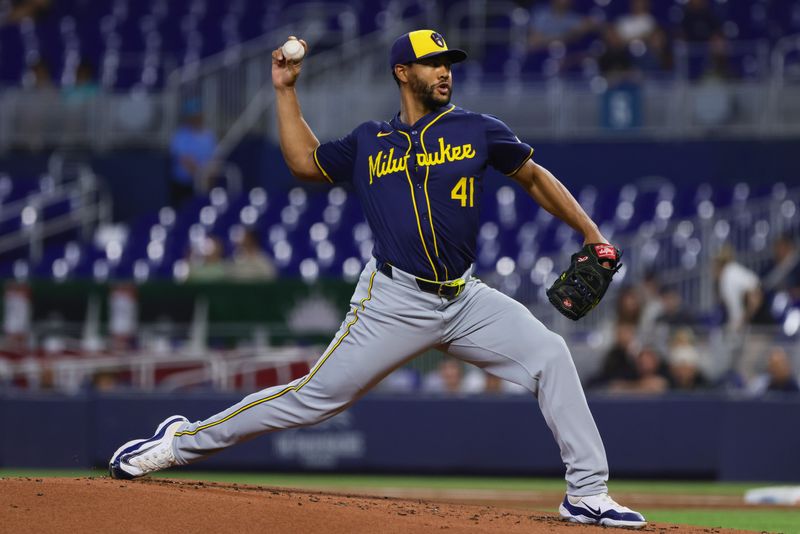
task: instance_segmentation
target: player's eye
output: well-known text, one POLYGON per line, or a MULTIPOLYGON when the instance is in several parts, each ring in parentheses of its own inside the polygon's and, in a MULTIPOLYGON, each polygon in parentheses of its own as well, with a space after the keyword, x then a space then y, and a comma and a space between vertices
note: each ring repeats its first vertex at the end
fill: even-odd
POLYGON ((444 66, 449 69, 451 65, 451 61, 445 58, 433 57, 435 58, 430 58, 418 61, 420 64, 434 68, 441 66, 444 66))

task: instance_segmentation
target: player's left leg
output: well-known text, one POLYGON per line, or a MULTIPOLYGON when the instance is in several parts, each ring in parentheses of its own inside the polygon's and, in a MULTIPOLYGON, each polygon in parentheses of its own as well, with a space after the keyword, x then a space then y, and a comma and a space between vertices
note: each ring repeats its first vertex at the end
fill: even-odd
POLYGON ((601 437, 590 412, 570 353, 562 337, 549 330, 518 302, 478 281, 471 281, 465 293, 463 302, 454 301, 446 313, 453 316, 449 320, 445 349, 449 354, 485 369, 489 373, 527 388, 536 396, 546 421, 560 447, 562 458, 567 468, 566 477, 569 493, 575 495, 592 495, 606 491, 608 467, 601 437))
POLYGON ((568 348, 562 337, 548 329, 518 302, 474 279, 469 282, 462 298, 455 300, 444 309, 447 326, 445 351, 453 356, 478 366, 498 377, 523 386, 535 395, 545 419, 559 446, 566 468, 567 496, 562 504, 562 517, 579 522, 599 523, 611 526, 639 527, 646 524, 641 515, 617 504, 607 496, 608 467, 603 443, 586 401, 580 381, 568 348))

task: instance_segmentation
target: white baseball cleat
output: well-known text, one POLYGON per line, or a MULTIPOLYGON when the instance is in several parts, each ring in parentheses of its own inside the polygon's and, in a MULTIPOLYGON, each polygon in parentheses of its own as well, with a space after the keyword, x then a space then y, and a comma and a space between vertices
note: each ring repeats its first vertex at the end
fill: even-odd
POLYGON ((619 504, 614 501, 607 493, 580 497, 566 495, 559 508, 561 518, 568 521, 585 524, 598 524, 603 526, 631 528, 637 529, 646 526, 647 522, 641 514, 619 504))
POLYGON ((130 441, 122 445, 112 456, 109 462, 109 473, 112 478, 119 479, 131 479, 140 477, 152 472, 165 469, 177 463, 172 448, 173 436, 183 424, 188 422, 188 419, 182 416, 176 415, 167 418, 158 426, 154 435, 148 439, 139 439, 130 441))

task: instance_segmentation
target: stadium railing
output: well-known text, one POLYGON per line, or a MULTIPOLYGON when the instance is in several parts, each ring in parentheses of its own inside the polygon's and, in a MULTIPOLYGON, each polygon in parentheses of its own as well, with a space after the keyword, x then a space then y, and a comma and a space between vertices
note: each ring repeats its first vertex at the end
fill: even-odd
MULTIPOLYGON (((313 51, 300 88, 306 116, 322 139, 334 138, 360 121, 390 116, 396 106, 395 89, 385 64, 386 50, 395 34, 417 23, 435 22, 440 15, 434 10, 421 15, 388 17, 384 28, 371 34, 324 29, 318 18, 272 31, 261 37, 180 67, 170 75, 163 91, 102 91, 82 102, 68 101, 55 92, 8 89, 0 94, 0 150, 16 146, 32 147, 84 145, 100 149, 133 144, 164 148, 177 121, 181 102, 199 97, 208 124, 223 137, 232 131, 228 146, 250 131, 275 137, 272 123, 261 118, 272 102, 269 77, 271 51, 291 32, 308 38, 313 51)), ((525 26, 515 10, 486 2, 486 17, 501 12, 511 20, 506 27, 478 29, 453 23, 451 41, 477 47, 471 53, 475 59, 456 67, 456 98, 459 105, 503 116, 520 136, 574 138, 609 134, 654 138, 691 138, 706 135, 775 137, 800 133, 800 90, 794 82, 800 35, 785 36, 771 46, 765 41, 728 41, 730 52, 745 59, 751 74, 739 79, 716 80, 692 79, 689 70, 707 50, 704 46, 675 43, 676 70, 665 75, 636 75, 620 88, 590 68, 587 72, 547 75, 547 71, 525 67, 525 26), (481 57, 493 47, 506 49, 506 56, 481 57), (495 73, 486 69, 495 63, 502 64, 495 73)), ((449 8, 458 12, 460 3, 449 8)), ((469 12, 461 15, 471 21, 469 12)))
POLYGON ((109 194, 102 185, 100 180, 88 166, 81 166, 72 180, 61 181, 58 177, 50 175, 41 178, 39 189, 15 201, 1 205, 0 216, 0 226, 4 231, 0 232, 0 257, 24 250, 28 251, 27 257, 34 263, 42 257, 45 239, 75 231, 84 239, 89 239, 97 226, 111 222, 111 202, 109 194))
POLYGON ((51 390, 69 394, 74 394, 88 390, 130 390, 166 392, 201 388, 220 391, 253 390, 286 383, 305 374, 325 347, 252 347, 224 351, 207 349, 199 351, 189 347, 164 354, 143 350, 113 353, 103 352, 76 354, 55 354, 48 357, 27 357, 14 361, 0 359, 0 387, 34 390, 51 390))
MULTIPOLYGON (((285 383, 305 375, 323 353, 325 346, 316 344, 277 346, 245 344, 235 348, 224 349, 193 346, 189 343, 174 348, 168 339, 132 350, 88 350, 80 348, 84 343, 78 339, 51 338, 40 341, 52 351, 38 356, 30 355, 14 359, 0 357, 0 389, 49 390, 72 394, 90 390, 179 391, 197 390, 251 391, 285 383)), ((784 347, 795 367, 800 364, 797 337, 786 337, 781 328, 773 326, 753 326, 739 339, 739 350, 730 346, 730 341, 720 330, 701 325, 692 327, 695 337, 694 348, 698 353, 697 368, 708 381, 708 385, 696 391, 728 392, 737 395, 747 395, 754 378, 765 372, 768 351, 775 346, 784 347)), ((379 390, 395 393, 413 393, 423 390, 422 381, 426 376, 437 372, 445 354, 431 349, 404 366, 398 377, 378 386, 379 390)), ((588 384, 601 371, 605 355, 612 345, 599 333, 593 337, 567 337, 575 365, 583 382, 588 384)), ((655 342, 644 341, 641 345, 655 348, 665 366, 670 362, 669 349, 655 342)), ((250 325, 228 325, 221 329, 229 333, 233 326, 242 334, 250 330, 250 325)), ((464 369, 463 381, 471 374, 480 374, 477 369, 464 369)), ((191 325, 177 325, 177 331, 186 331, 191 325)), ((221 328, 212 325, 210 332, 215 335, 221 328)))

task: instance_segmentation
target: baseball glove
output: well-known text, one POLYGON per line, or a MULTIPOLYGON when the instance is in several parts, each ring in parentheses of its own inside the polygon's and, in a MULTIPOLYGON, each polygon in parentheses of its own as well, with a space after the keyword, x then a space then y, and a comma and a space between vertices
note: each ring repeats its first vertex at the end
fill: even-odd
POLYGON ((569 318, 576 321, 585 315, 599 303, 609 286, 615 273, 619 270, 622 265, 619 261, 622 255, 621 251, 612 245, 599 243, 586 244, 582 249, 572 255, 570 266, 560 276, 546 292, 550 301, 560 313, 569 318))

